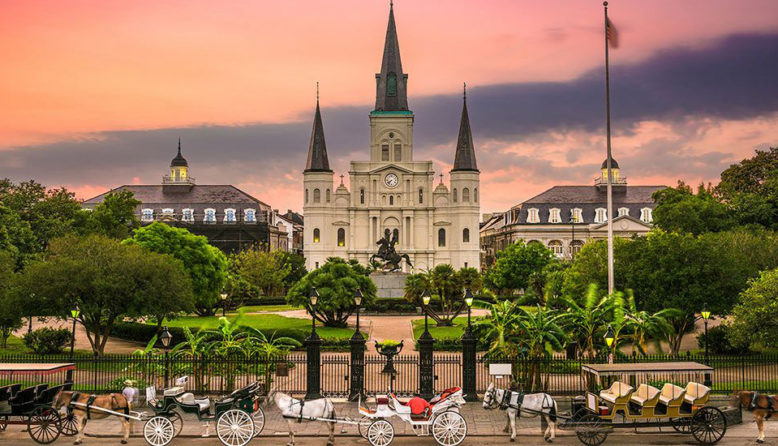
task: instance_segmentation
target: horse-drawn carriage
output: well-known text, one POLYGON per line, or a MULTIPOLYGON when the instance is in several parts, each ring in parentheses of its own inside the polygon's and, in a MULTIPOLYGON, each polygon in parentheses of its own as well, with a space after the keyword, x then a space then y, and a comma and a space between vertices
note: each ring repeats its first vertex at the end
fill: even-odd
POLYGON ((590 391, 583 397, 573 401, 573 418, 560 424, 560 428, 573 428, 581 442, 589 446, 597 446, 604 442, 611 431, 616 428, 672 427, 677 432, 691 434, 700 444, 711 445, 721 440, 727 431, 727 418, 722 410, 709 404, 711 388, 700 383, 714 371, 711 367, 694 362, 657 362, 652 363, 594 364, 582 365, 582 373, 587 383, 602 390, 598 392, 590 391))
POLYGON ((145 424, 143 429, 144 437, 150 446, 166 446, 180 433, 183 426, 181 412, 195 415, 199 421, 216 422, 216 432, 220 441, 226 446, 244 446, 261 432, 265 423, 264 413, 259 405, 259 396, 260 386, 255 383, 234 391, 228 395, 215 400, 207 398, 197 398, 191 393, 185 392, 185 379, 177 382, 177 386, 164 390, 161 399, 157 397, 155 387, 146 388, 146 403, 154 411, 154 415, 145 424))
POLYGON ((0 431, 5 431, 8 425, 26 425, 29 436, 36 442, 40 444, 48 444, 53 442, 63 433, 67 435, 74 435, 76 431, 71 413, 63 417, 52 405, 55 398, 61 390, 69 390, 72 385, 72 372, 75 368, 75 364, 67 363, 51 363, 47 364, 29 363, 2 363, 0 367, 0 375, 4 381, 12 384, 0 386, 0 431), (39 382, 43 377, 59 373, 67 373, 63 384, 51 386, 47 383, 40 383, 26 386, 22 384, 13 382, 19 377, 36 376, 39 382))
POLYGON ((465 420, 459 413, 460 407, 465 404, 462 391, 459 387, 454 387, 436 395, 428 401, 418 397, 405 401, 400 400, 392 392, 384 397, 376 397, 376 405, 374 409, 363 406, 360 401, 359 410, 364 420, 370 420, 369 424, 363 422, 359 424, 360 433, 369 441, 372 446, 388 446, 394 438, 394 429, 388 418, 396 417, 410 425, 417 436, 427 436, 431 434, 437 443, 442 446, 457 446, 464 440, 467 434, 467 425, 465 420))

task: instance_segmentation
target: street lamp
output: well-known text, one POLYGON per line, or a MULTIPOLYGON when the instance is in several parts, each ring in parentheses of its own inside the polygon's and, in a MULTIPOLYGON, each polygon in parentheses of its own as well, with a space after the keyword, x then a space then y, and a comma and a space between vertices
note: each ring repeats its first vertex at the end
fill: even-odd
POLYGON ((315 328, 315 309, 318 302, 319 295, 316 287, 312 287, 312 289, 309 296, 311 307, 312 324, 312 328, 311 337, 315 337, 316 333, 315 328))
POLYGON ((168 348, 170 344, 172 339, 172 335, 169 331, 167 326, 163 326, 163 331, 160 336, 160 339, 165 349, 165 373, 164 378, 165 386, 167 389, 169 382, 169 350, 168 348))
POLYGON ((471 290, 468 287, 465 291, 464 298, 465 303, 467 307, 468 314, 467 327, 468 332, 471 331, 471 308, 473 303, 474 297, 471 290))
POLYGON ((221 291, 220 296, 222 304, 222 316, 225 317, 226 315, 226 301, 228 297, 228 294, 225 289, 221 291))
POLYGON ((77 303, 71 311, 71 315, 73 319, 73 325, 71 343, 71 360, 74 355, 74 344, 76 332, 76 325, 77 319, 80 314, 80 309, 77 303))
POLYGON ((426 289, 425 289, 422 295, 422 300, 425 317, 425 333, 429 333, 428 330, 428 306, 431 300, 431 296, 428 290, 426 289))
POLYGON ((611 352, 611 348, 613 344, 615 339, 615 335, 613 331, 612 327, 609 323, 607 331, 605 335, 605 340, 609 350, 608 351, 608 363, 613 363, 613 357, 611 352))
MULTIPOLYGON (((32 312, 32 307, 30 310, 28 321, 28 334, 31 333, 32 329, 32 321, 33 317, 32 312)), ((35 293, 31 293, 30 296, 30 301, 33 305, 35 301, 35 293)))
POLYGON ((356 307, 356 326, 355 337, 358 333, 361 337, 360 328, 360 309, 363 296, 361 289, 357 288, 354 294, 354 300, 356 307))
POLYGON ((705 358, 706 366, 708 363, 709 350, 708 347, 708 322, 711 316, 711 311, 707 308, 707 304, 704 304, 701 313, 702 318, 704 322, 705 344, 705 358))

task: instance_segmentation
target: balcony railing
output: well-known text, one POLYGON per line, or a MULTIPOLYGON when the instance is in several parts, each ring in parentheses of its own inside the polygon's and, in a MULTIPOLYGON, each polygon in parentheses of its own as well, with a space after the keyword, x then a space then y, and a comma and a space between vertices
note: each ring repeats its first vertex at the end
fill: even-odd
MULTIPOLYGON (((617 178, 613 178, 611 184, 614 185, 626 185, 627 183, 627 177, 621 177, 621 176, 617 178)), ((594 179, 595 183, 595 185, 599 186, 602 185, 607 185, 607 178, 603 178, 602 176, 599 176, 594 179)))
POLYGON ((172 177, 169 175, 165 175, 163 178, 163 184, 185 184, 183 185, 191 184, 195 184, 195 178, 189 176, 184 178, 180 178, 172 177))

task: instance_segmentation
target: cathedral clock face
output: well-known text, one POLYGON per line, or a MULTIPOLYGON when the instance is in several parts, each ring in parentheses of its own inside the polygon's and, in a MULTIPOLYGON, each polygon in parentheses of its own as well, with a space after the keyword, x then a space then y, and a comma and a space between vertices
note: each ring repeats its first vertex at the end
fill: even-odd
POLYGON ((393 188, 397 186, 399 182, 397 175, 393 173, 390 173, 385 176, 384 181, 387 187, 393 188))

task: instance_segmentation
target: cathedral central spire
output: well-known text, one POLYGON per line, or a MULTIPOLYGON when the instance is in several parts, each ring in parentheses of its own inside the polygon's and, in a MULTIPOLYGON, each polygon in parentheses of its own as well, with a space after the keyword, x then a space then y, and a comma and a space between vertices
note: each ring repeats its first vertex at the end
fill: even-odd
POLYGON ((452 171, 478 171, 473 141, 472 133, 470 125, 466 99, 466 83, 463 92, 463 106, 454 163, 452 171))
POLYGON ((392 3, 390 3, 390 9, 381 68, 381 72, 376 75, 376 80, 377 90, 375 111, 408 111, 407 94, 407 74, 403 73, 392 3))
POLYGON ((314 119, 305 172, 332 172, 329 166, 323 127, 319 103, 319 98, 318 81, 317 84, 317 91, 315 115, 314 119))

